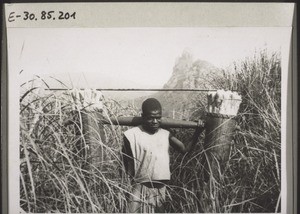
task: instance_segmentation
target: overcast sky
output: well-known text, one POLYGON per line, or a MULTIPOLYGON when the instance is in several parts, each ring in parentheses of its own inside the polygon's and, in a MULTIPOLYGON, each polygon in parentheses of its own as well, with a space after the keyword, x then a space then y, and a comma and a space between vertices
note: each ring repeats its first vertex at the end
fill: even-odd
POLYGON ((241 28, 234 27, 230 28, 67 28, 26 28, 8 29, 9 72, 18 72, 23 71, 20 75, 21 82, 32 78, 34 74, 46 77, 51 75, 67 83, 72 82, 74 87, 121 88, 149 88, 153 87, 160 88, 167 82, 171 75, 174 63, 184 50, 188 50, 197 59, 206 60, 219 67, 226 68, 234 61, 253 56, 254 52, 266 48, 270 51, 279 51, 284 45, 288 45, 289 37, 289 28, 241 28))

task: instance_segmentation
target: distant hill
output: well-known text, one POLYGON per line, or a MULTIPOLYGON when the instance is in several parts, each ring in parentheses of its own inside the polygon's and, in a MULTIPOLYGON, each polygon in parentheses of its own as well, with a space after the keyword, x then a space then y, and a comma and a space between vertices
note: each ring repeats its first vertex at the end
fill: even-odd
MULTIPOLYGON (((194 60, 192 55, 188 52, 185 51, 176 61, 174 66, 172 75, 168 81, 163 88, 170 89, 214 89, 219 88, 221 80, 222 82, 222 70, 216 67, 210 63, 206 61, 200 60, 194 60)), ((163 108, 163 116, 165 116, 177 119, 186 119, 188 120, 197 118, 205 108, 206 102, 206 92, 183 92, 165 91, 161 91, 156 93, 150 96, 157 98, 162 104, 163 108)), ((149 96, 145 96, 134 100, 136 106, 141 106, 142 101, 149 97, 149 96)))

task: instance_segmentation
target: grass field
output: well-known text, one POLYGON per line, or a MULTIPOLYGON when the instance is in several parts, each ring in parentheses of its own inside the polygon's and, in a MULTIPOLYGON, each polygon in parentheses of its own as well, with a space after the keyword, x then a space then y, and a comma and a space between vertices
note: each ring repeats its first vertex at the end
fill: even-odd
MULTIPOLYGON (((129 182, 123 170, 121 157, 122 133, 127 127, 105 125, 102 132, 92 132, 88 141, 83 130, 87 119, 91 125, 91 130, 95 129, 94 114, 77 109, 68 91, 55 93, 41 89, 49 87, 41 78, 36 79, 21 86, 20 105, 20 205, 23 210, 29 212, 70 212, 75 213, 126 212, 127 203, 126 197, 130 192, 129 182), (41 87, 34 87, 38 81, 41 87)), ((220 81, 220 88, 229 89, 234 87, 243 98, 236 121, 240 128, 235 135, 231 148, 229 160, 225 164, 222 176, 219 180, 211 180, 204 183, 202 159, 204 155, 203 146, 204 133, 195 150, 186 155, 179 154, 171 149, 171 183, 168 189, 167 205, 168 212, 270 212, 279 212, 281 198, 281 67, 279 54, 268 55, 263 51, 255 56, 235 65, 235 72, 231 73, 224 71, 224 78, 220 81)), ((131 106, 122 106, 117 102, 106 97, 103 101, 104 106, 101 114, 112 117, 119 116, 135 116, 139 110, 131 106)), ((187 141, 192 134, 193 130, 186 130, 175 129, 171 131, 181 140, 187 141)), ((199 96, 203 98, 189 111, 194 112, 205 111, 205 96, 199 96)), ((199 119, 199 115, 195 114, 192 119, 199 119)))

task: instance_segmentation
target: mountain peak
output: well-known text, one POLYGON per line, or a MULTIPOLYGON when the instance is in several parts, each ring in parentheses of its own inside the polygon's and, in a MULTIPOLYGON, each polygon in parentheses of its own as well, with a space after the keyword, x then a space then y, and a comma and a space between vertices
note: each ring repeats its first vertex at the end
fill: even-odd
POLYGON ((198 88, 204 88, 209 89, 207 88, 213 87, 213 81, 210 80, 209 76, 213 76, 219 74, 221 70, 210 63, 206 61, 198 59, 194 62, 192 54, 186 51, 184 51, 182 55, 177 59, 173 68, 173 72, 171 77, 168 82, 164 86, 164 88, 185 88, 189 89, 198 88))

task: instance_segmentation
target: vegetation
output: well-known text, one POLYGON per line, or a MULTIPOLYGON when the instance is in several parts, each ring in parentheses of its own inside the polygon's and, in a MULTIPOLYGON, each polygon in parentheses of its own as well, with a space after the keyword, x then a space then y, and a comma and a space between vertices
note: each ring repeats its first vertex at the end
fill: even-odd
MULTIPOLYGON (((126 212, 127 203, 126 198, 130 192, 127 178, 123 170, 120 151, 122 140, 122 132, 128 127, 123 127, 104 125, 103 133, 91 132, 88 137, 95 143, 91 144, 86 139, 86 132, 83 132, 84 125, 88 119, 92 131, 95 126, 93 114, 75 107, 69 91, 54 93, 41 89, 49 87, 42 79, 38 78, 21 86, 20 109, 20 205, 23 210, 29 212, 70 212, 75 213, 126 212), (44 86, 36 87, 36 82, 41 82, 44 86)), ((168 212, 280 212, 281 170, 281 73, 280 55, 276 54, 269 56, 263 50, 260 54, 235 64, 234 72, 224 71, 224 77, 216 80, 220 87, 226 89, 236 89, 243 99, 237 120, 240 130, 236 132, 231 148, 229 160, 225 164, 225 168, 220 170, 223 174, 218 180, 214 179, 204 182, 204 172, 203 159, 205 155, 203 141, 205 133, 194 151, 184 156, 171 150, 171 170, 172 174, 171 183, 168 189, 167 205, 168 212)), ((117 102, 107 98, 102 101, 104 105, 102 113, 111 117, 122 115, 136 115, 139 110, 129 106, 122 106, 117 102)), ((206 96, 199 95, 199 99, 193 99, 188 119, 195 120, 202 116, 205 111, 206 96)), ((174 129, 172 132, 180 139, 186 142, 191 136, 193 130, 186 130, 174 129)))
MULTIPOLYGON (((203 182, 204 165, 201 159, 204 155, 203 146, 203 142, 199 144, 197 149, 194 152, 183 157, 175 153, 172 155, 175 160, 172 165, 173 171, 173 178, 174 184, 177 188, 175 195, 180 203, 171 205, 174 212, 219 212, 223 213, 228 212, 280 212, 281 170, 281 75, 280 57, 277 53, 269 57, 266 51, 262 51, 260 55, 247 59, 239 64, 236 64, 234 72, 224 72, 224 81, 216 80, 222 86, 228 89, 236 89, 243 99, 239 110, 239 114, 236 120, 241 129, 235 134, 235 139, 231 147, 230 156, 225 168, 223 171, 221 179, 217 180, 212 179, 207 183, 203 182)), ((179 139, 186 135, 185 130, 178 132, 179 139)), ((205 106, 199 104, 197 108, 206 111, 205 106)))

